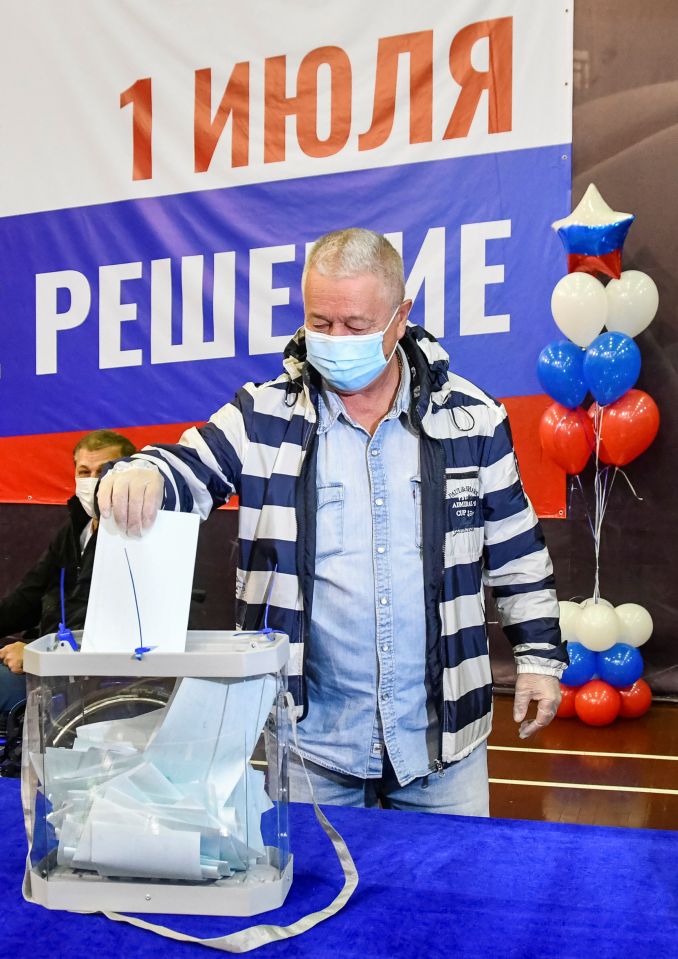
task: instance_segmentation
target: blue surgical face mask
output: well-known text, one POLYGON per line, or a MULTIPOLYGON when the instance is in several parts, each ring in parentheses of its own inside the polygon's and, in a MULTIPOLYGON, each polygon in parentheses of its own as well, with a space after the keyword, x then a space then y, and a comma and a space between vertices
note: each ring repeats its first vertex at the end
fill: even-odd
POLYGON ((314 367, 331 386, 342 392, 357 392, 369 385, 383 372, 394 353, 397 345, 397 341, 387 359, 384 355, 383 346, 384 336, 398 312, 402 303, 396 308, 384 330, 369 334, 332 335, 321 333, 305 328, 305 336, 308 362, 314 367))

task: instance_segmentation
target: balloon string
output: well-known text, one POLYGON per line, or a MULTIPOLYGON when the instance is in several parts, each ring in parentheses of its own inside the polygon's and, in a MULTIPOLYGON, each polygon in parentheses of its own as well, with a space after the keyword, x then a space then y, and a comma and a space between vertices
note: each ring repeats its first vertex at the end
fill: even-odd
POLYGON ((594 491, 595 497, 594 540, 595 572, 593 599, 596 605, 600 598, 600 567, 599 562, 603 508, 603 495, 600 464, 600 452, 601 432, 604 408, 597 405, 594 413, 595 449, 595 468, 594 491))
POLYGON ((615 469, 615 474, 620 473, 626 481, 632 493, 637 500, 641 502, 643 501, 643 497, 639 496, 627 475, 621 468, 617 467, 615 469))
MULTIPOLYGON (((594 497, 595 507, 593 525, 587 511, 587 518, 593 534, 595 562, 595 574, 593 595, 594 603, 598 603, 600 598, 600 552, 602 533, 602 527, 610 500, 615 481, 618 473, 622 475, 636 500, 642 502, 643 498, 639 496, 626 473, 619 466, 615 468, 610 480, 609 473, 611 466, 607 465, 601 468, 600 454, 602 427, 605 407, 597 405, 594 412, 595 458, 594 497)), ((577 476, 578 483, 585 501, 581 479, 577 476)))
POLYGON ((592 535, 595 539, 595 532, 583 487, 580 476, 577 474, 572 479, 577 481, 581 494, 587 520, 592 535))
POLYGON ((608 465, 603 472, 604 474, 604 487, 602 505, 602 513, 600 522, 601 528, 605 517, 609 501, 611 497, 612 490, 616 476, 616 472, 612 477, 609 488, 607 488, 608 476, 610 467, 608 465))

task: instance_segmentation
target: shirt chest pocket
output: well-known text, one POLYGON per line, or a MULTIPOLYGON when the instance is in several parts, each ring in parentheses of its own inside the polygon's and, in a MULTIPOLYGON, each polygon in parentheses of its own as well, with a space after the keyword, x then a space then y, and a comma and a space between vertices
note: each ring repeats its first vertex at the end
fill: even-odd
POLYGON ((344 520, 344 485, 339 482, 317 487, 316 540, 316 559, 317 563, 343 552, 344 520))
POLYGON ((477 470, 457 471, 447 470, 445 494, 446 500, 446 551, 456 558, 479 559, 482 552, 483 542, 483 522, 480 493, 480 482, 477 470))

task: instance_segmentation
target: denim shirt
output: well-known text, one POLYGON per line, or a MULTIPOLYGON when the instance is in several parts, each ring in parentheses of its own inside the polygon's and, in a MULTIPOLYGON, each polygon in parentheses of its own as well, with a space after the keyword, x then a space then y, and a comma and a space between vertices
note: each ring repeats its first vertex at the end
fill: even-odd
POLYGON ((310 760, 335 771, 365 779, 381 777, 385 748, 401 785, 428 774, 437 752, 438 724, 427 694, 425 672, 426 652, 418 437, 408 421, 410 373, 401 347, 401 383, 393 406, 372 436, 350 418, 339 395, 323 390, 319 403, 317 478, 316 557, 312 622, 306 662, 308 714, 299 727, 300 752, 310 760))

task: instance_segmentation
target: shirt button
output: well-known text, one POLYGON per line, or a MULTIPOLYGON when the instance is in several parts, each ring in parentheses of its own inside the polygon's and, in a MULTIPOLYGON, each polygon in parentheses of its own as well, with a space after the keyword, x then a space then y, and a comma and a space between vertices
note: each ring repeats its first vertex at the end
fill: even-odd
POLYGON ((383 606, 387 605, 388 601, 389 600, 385 597, 381 597, 380 602, 381 605, 383 606))
POLYGON ((384 502, 382 498, 377 498, 376 500, 375 498, 375 503, 378 507, 379 506, 383 505, 383 501, 384 502))
POLYGON ((371 451, 371 455, 374 456, 378 456, 380 452, 380 450, 376 448, 372 448, 371 451))
POLYGON ((390 648, 389 644, 383 644, 381 647, 382 651, 384 652, 388 652, 390 648))
POLYGON ((385 692, 386 693, 382 693, 381 697, 382 701, 387 701, 389 698, 389 694, 385 692))
POLYGON ((385 547, 381 546, 380 546, 378 547, 377 548, 377 553, 382 554, 385 552, 385 547))

